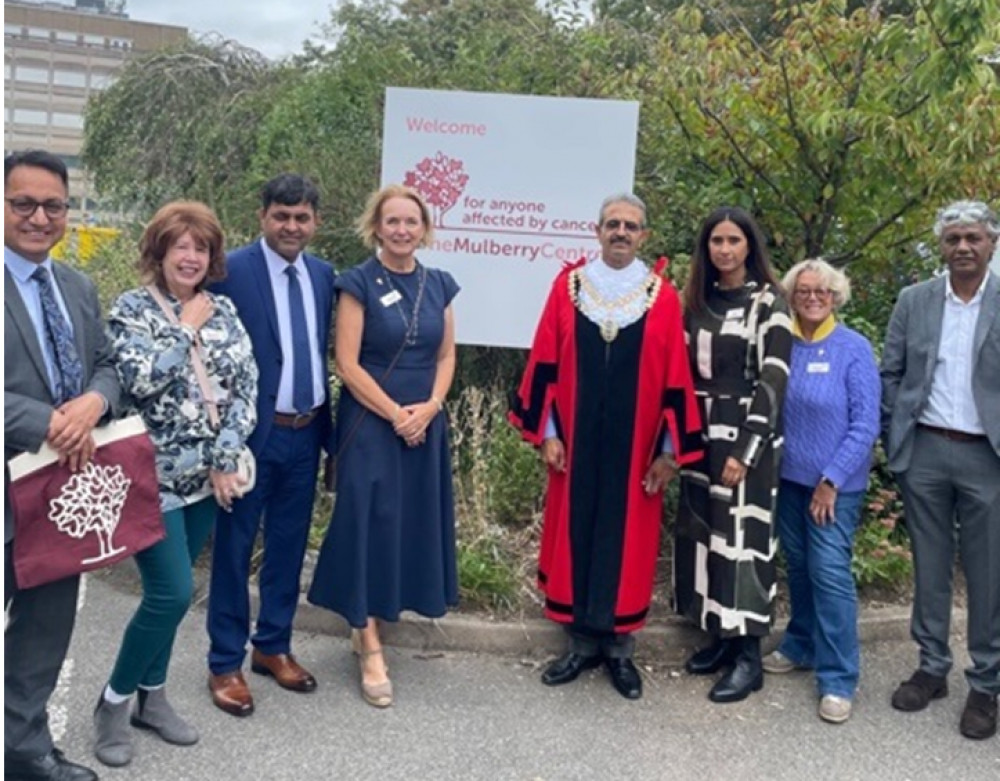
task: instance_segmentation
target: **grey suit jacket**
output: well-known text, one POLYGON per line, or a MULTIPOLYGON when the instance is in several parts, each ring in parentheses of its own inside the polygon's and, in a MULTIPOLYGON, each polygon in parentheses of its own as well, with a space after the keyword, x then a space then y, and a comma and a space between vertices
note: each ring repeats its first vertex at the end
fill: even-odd
MULTIPOLYGON (((11 540, 14 532, 13 515, 8 493, 9 475, 6 462, 21 452, 37 452, 45 440, 54 404, 49 385, 41 346, 27 310, 10 273, 4 269, 5 320, 4 324, 5 398, 4 418, 5 436, 5 490, 4 505, 5 543, 11 540)), ((109 402, 109 418, 118 406, 120 389, 102 319, 96 290, 92 282, 82 274, 60 263, 53 263, 53 272, 73 324, 75 340, 83 364, 85 391, 97 391, 109 402)))
MULTIPOLYGON (((903 289, 890 319, 881 365, 882 388, 882 436, 891 471, 904 472, 910 464, 916 425, 928 401, 940 343, 947 277, 940 277, 903 289)), ((974 338, 972 391, 977 410, 992 448, 1000 457, 1000 276, 989 271, 974 338)))

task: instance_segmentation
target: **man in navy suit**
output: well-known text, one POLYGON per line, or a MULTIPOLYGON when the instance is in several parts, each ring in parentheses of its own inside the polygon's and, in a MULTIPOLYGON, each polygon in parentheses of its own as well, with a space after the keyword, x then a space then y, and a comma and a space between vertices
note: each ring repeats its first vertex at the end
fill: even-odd
POLYGON ((313 184, 302 176, 284 173, 265 184, 259 216, 262 238, 227 257, 227 278, 212 289, 232 299, 249 334, 259 371, 258 424, 248 443, 257 460, 256 488, 233 504, 230 512, 220 511, 215 533, 208 612, 210 687, 214 704, 231 715, 246 716, 254 711, 253 699, 242 673, 248 638, 253 646, 251 670, 272 677, 283 687, 298 692, 313 692, 317 682, 290 654, 291 631, 299 594, 299 580, 310 524, 321 448, 332 453, 332 427, 328 394, 327 356, 334 297, 334 272, 329 264, 303 251, 317 230, 318 192, 313 184), (260 608, 254 634, 250 638, 250 606, 248 583, 254 541, 263 518, 263 556, 259 576, 260 608))

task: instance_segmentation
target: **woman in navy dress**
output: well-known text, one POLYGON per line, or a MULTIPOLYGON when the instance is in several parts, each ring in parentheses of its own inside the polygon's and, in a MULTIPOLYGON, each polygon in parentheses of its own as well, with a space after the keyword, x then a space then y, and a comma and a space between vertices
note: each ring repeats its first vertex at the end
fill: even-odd
POLYGON ((392 695, 376 620, 396 621, 404 609, 437 618, 458 602, 453 497, 447 421, 441 410, 454 375, 455 345, 451 301, 459 289, 450 273, 425 267, 415 257, 416 249, 430 244, 432 233, 429 208, 414 190, 391 184, 373 195, 357 225, 360 237, 377 254, 337 277, 336 364, 343 383, 337 415, 340 448, 337 469, 338 492, 332 520, 319 557, 308 600, 341 614, 353 628, 352 645, 359 658, 363 699, 378 708, 391 705, 392 695))

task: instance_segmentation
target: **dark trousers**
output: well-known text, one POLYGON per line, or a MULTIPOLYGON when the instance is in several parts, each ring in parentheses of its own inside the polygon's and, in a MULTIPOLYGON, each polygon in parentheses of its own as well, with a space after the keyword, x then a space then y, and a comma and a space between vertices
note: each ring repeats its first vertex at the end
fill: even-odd
POLYGON ((75 621, 79 575, 28 589, 18 589, 15 584, 11 542, 5 545, 5 607, 8 611, 8 622, 5 634, 5 693, 4 700, 5 722, 5 758, 23 760, 44 756, 54 748, 48 725, 47 704, 55 688, 60 670, 68 649, 75 621))
POLYGON ((972 664, 965 672, 970 688, 995 696, 1000 694, 1000 459, 987 441, 955 442, 918 427, 910 467, 898 477, 903 492, 904 506, 914 559, 914 597, 911 632, 920 649, 920 669, 935 676, 946 676, 952 665, 949 636, 952 601, 952 577, 956 548, 966 581, 968 610, 967 643, 972 664))
POLYGON ((207 628, 210 636, 209 667, 213 674, 229 673, 242 667, 248 639, 264 654, 289 653, 293 620, 298 601, 301 567, 308 538, 319 463, 321 426, 318 418, 308 426, 299 430, 273 425, 262 451, 257 455, 257 480, 255 489, 242 499, 235 502, 231 513, 219 511, 214 539, 207 628), (263 517, 263 558, 258 580, 261 603, 255 632, 250 639, 250 603, 248 585, 253 547, 263 517))
POLYGON ((166 537, 155 545, 137 554, 135 558, 142 579, 143 593, 140 605, 125 631, 121 647, 109 683, 115 693, 130 696, 138 686, 153 688, 165 683, 177 628, 189 608, 193 591, 193 576, 192 567, 209 536, 218 510, 213 496, 190 505, 164 513, 166 537))
POLYGON ((569 651, 588 658, 600 655, 606 658, 630 659, 634 655, 635 639, 633 634, 626 633, 601 632, 571 625, 566 631, 569 635, 569 651))

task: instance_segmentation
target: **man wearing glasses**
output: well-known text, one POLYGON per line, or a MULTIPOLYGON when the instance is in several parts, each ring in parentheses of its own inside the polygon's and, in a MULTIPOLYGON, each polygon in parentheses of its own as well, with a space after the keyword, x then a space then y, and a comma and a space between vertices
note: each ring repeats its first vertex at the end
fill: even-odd
MULTIPOLYGON (((50 260, 49 252, 66 231, 68 171, 59 157, 34 149, 5 157, 4 339, 5 343, 5 463, 22 451, 37 452, 44 442, 56 449, 74 471, 86 465, 94 451, 92 429, 118 403, 119 389, 94 285, 80 273, 50 260)), ((9 612, 5 638, 5 779, 49 779, 55 781, 85 781, 98 778, 91 770, 67 761, 54 745, 48 726, 47 706, 67 651, 75 619, 79 576, 27 589, 17 588, 12 559, 14 520, 10 500, 5 487, 5 605, 9 612)))
POLYGON ((965 673, 970 689, 960 723, 963 736, 982 740, 995 734, 1000 683, 1000 311, 1000 278, 987 268, 1000 231, 997 215, 983 202, 959 200, 939 212, 934 228, 948 273, 903 290, 891 317, 882 360, 882 434, 890 466, 901 487, 914 557, 915 582, 911 634, 920 648, 919 668, 892 696, 892 706, 902 711, 917 711, 948 694, 947 676, 953 662, 948 642, 952 597, 952 569, 957 545, 968 593, 967 646, 972 663, 965 673))
POLYGON ((574 681, 582 671, 605 664, 615 689, 628 700, 641 697, 641 678, 632 661, 634 632, 645 624, 649 609, 659 547, 663 490, 681 465, 700 457, 700 422, 685 345, 679 298, 664 274, 665 259, 652 270, 635 256, 647 237, 645 204, 631 193, 608 197, 601 206, 597 228, 601 258, 564 269, 556 279, 539 323, 525 374, 509 417, 527 441, 538 446, 549 473, 538 575, 547 617, 566 626, 569 636, 569 651, 546 668, 541 682, 554 686, 574 681))

